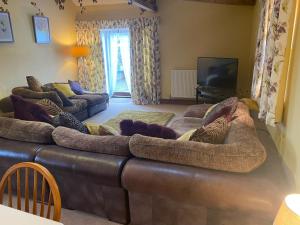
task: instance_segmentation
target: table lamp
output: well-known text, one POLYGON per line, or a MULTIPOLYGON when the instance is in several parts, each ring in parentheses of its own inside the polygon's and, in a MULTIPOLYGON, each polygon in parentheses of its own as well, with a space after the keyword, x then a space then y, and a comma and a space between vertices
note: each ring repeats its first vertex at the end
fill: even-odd
POLYGON ((86 46, 76 46, 72 47, 71 51, 71 55, 74 57, 78 58, 83 57, 88 57, 86 56, 90 55, 90 48, 86 46))
POLYGON ((293 194, 287 196, 281 206, 275 220, 273 225, 300 225, 300 194, 293 194))

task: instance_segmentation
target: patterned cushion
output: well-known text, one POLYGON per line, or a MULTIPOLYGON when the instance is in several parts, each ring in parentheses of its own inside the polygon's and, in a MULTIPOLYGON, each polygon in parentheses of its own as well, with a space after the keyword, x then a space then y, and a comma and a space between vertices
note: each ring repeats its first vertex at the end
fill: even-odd
POLYGON ((88 130, 86 126, 74 116, 71 113, 63 112, 53 118, 53 125, 56 127, 61 126, 77 130, 83 133, 88 133, 88 130))
POLYGON ((62 112, 63 112, 63 110, 55 104, 55 103, 48 99, 43 99, 39 101, 38 100, 37 104, 41 105, 44 110, 50 115, 56 116, 57 115, 62 112))
POLYGON ((66 97, 64 93, 50 85, 45 85, 42 87, 44 91, 48 91, 46 92, 52 91, 56 92, 59 97, 60 98, 62 102, 64 107, 74 106, 73 105, 73 103, 67 98, 69 97, 66 97))
POLYGON ((238 102, 238 98, 236 97, 231 97, 221 102, 214 106, 213 107, 205 116, 204 119, 204 126, 209 124, 211 123, 218 118, 224 116, 222 117, 226 117, 230 122, 232 120, 232 116, 236 110, 238 102))
POLYGON ((75 95, 75 94, 71 89, 70 85, 67 83, 53 83, 53 87, 57 89, 63 93, 66 97, 70 97, 75 95))
POLYGON ((228 122, 226 118, 222 117, 220 117, 213 122, 206 126, 204 126, 198 129, 191 135, 190 140, 191 141, 201 142, 215 144, 223 144, 230 127, 228 122))
POLYGON ((35 77, 31 76, 28 76, 26 77, 29 88, 33 91, 39 92, 43 92, 42 85, 35 77))

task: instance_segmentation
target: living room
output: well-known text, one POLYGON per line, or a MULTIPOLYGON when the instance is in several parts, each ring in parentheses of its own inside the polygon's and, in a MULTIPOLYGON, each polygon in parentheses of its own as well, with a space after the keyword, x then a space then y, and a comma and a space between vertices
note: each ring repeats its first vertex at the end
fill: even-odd
MULTIPOLYGON (((26 199, 26 192, 18 192, 18 183, 23 189, 25 173, 20 169, 6 177, 5 172, 15 164, 24 163, 32 169, 32 163, 50 171, 60 193, 62 209, 54 212, 55 221, 65 224, 130 224, 134 225, 161 224, 215 224, 299 224, 299 212, 289 205, 289 199, 299 205, 300 178, 297 117, 299 109, 298 79, 300 46, 298 1, 270 0, 265 1, 245 0, 164 0, 154 1, 100 0, 96 1, 58 0, 38 0, 34 1, 2 0, 0 4, 0 63, 1 71, 0 94, 0 178, 0 204, 17 207, 16 202, 26 199), (211 82, 220 73, 233 74, 233 80, 217 80, 223 86, 232 88, 230 94, 215 92, 207 94, 206 82, 211 82), (216 63, 209 69, 213 76, 202 82, 204 64, 216 63), (226 70, 218 68, 217 63, 226 65, 226 70), (276 54, 268 61, 272 51, 276 54)), ((35 178, 29 175, 29 186, 38 192, 37 197, 33 196, 33 204, 43 205, 39 193, 49 189, 34 185, 35 178)), ((4 209, 0 215, 14 215, 4 209)), ((16 224, 13 221, 1 220, 7 224, 16 224)), ((36 224, 49 224, 45 221, 36 224)))

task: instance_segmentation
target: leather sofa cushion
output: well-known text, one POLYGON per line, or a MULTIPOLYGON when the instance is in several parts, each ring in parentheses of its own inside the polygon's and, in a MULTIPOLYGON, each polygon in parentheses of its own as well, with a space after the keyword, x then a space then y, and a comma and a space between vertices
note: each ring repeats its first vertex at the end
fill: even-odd
POLYGON ((86 134, 81 133, 78 131, 63 127, 57 127, 52 134, 54 140, 57 145, 68 148, 80 150, 90 152, 100 153, 113 155, 124 156, 130 156, 129 149, 129 137, 123 136, 98 136, 86 134))
POLYGON ((52 143, 52 137, 51 135, 54 130, 53 126, 49 124, 41 122, 26 121, 10 118, 0 117, 0 137, 12 140, 22 141, 26 142, 46 144, 52 143))
POLYGON ((4 168, 6 170, 13 165, 20 162, 33 162, 35 157, 36 153, 40 147, 40 145, 38 144, 26 142, 17 141, 0 138, 0 167, 4 168))
POLYGON ((71 101, 73 104, 73 106, 68 106, 63 108, 63 111, 68 112, 73 114, 83 111, 87 109, 87 101, 83 99, 71 99, 71 101))
POLYGON ((95 94, 85 94, 81 95, 76 95, 70 98, 73 99, 82 99, 87 101, 88 105, 88 106, 92 106, 100 104, 105 103, 107 100, 106 96, 105 96, 98 94, 99 95, 95 94))
MULTIPOLYGON (((54 171, 54 173, 62 173, 68 176, 82 176, 96 184, 111 186, 115 186, 119 187, 121 184, 120 179, 121 172, 123 167, 127 160, 127 157, 109 155, 105 154, 94 153, 74 150, 75 149, 69 149, 53 145, 54 146, 43 146, 36 155, 35 162, 43 165, 51 171, 54 171)), ((82 182, 79 179, 77 183, 82 182)))

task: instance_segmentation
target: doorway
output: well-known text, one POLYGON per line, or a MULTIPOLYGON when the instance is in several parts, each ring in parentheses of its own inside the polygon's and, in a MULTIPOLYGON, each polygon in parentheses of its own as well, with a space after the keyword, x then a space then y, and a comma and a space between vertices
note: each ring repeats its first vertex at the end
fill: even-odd
POLYGON ((101 38, 103 50, 104 58, 106 82, 107 91, 111 97, 131 97, 131 74, 130 41, 130 34, 129 29, 123 28, 125 29, 104 29, 100 31, 101 38))

